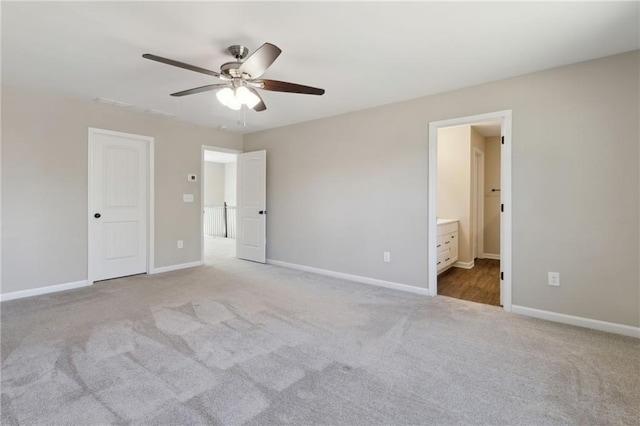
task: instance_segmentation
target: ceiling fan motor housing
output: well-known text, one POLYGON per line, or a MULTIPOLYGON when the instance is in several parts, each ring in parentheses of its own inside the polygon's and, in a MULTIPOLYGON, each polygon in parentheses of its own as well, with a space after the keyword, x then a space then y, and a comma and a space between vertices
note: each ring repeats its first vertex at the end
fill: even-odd
POLYGON ((233 45, 228 48, 228 50, 231 54, 233 56, 239 61, 243 59, 247 56, 249 52, 248 48, 242 45, 233 45))
POLYGON ((243 62, 229 62, 223 64, 220 69, 220 73, 224 76, 231 78, 250 78, 251 76, 246 73, 242 73, 239 69, 243 62))

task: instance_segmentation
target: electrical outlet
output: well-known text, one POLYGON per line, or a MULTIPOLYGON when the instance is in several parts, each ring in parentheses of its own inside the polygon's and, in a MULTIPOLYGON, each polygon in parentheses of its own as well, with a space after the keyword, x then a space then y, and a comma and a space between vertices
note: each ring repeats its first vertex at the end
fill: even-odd
POLYGON ((178 240, 177 243, 177 247, 178 249, 182 249, 183 247, 183 240, 178 240))
POLYGON ((548 272, 548 285, 553 286, 560 286, 560 273, 558 272, 548 272))
POLYGON ((385 252, 387 251, 383 252, 383 258, 384 262, 388 262, 392 261, 390 259, 390 252, 385 252))

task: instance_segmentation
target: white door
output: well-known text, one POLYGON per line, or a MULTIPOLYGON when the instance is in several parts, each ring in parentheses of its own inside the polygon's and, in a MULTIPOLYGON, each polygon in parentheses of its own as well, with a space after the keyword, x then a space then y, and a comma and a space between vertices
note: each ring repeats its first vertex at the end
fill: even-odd
POLYGON ((90 129, 89 138, 89 270, 89 280, 97 281, 147 272, 147 218, 148 142, 148 138, 94 129, 90 129))
POLYGON ((266 257, 266 150, 238 154, 237 161, 237 200, 236 221, 237 231, 236 242, 237 258, 265 263, 266 257))

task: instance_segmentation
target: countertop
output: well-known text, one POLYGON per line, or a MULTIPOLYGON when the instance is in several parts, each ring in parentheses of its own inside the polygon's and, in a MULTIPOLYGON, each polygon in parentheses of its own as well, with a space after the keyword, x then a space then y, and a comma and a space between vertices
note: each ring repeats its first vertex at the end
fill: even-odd
POLYGON ((458 222, 458 219, 453 219, 437 218, 437 225, 441 225, 456 222, 458 222))

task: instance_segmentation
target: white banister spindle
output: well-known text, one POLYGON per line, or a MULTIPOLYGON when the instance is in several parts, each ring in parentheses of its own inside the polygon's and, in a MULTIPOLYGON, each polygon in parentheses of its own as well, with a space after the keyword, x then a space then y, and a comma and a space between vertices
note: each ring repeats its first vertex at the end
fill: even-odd
POLYGON ((226 227, 227 237, 234 239, 236 238, 236 206, 226 206, 226 220, 225 217, 225 206, 218 206, 208 205, 204 207, 204 219, 203 221, 204 227, 203 231, 205 235, 219 237, 225 237, 225 219, 226 221, 226 227))

